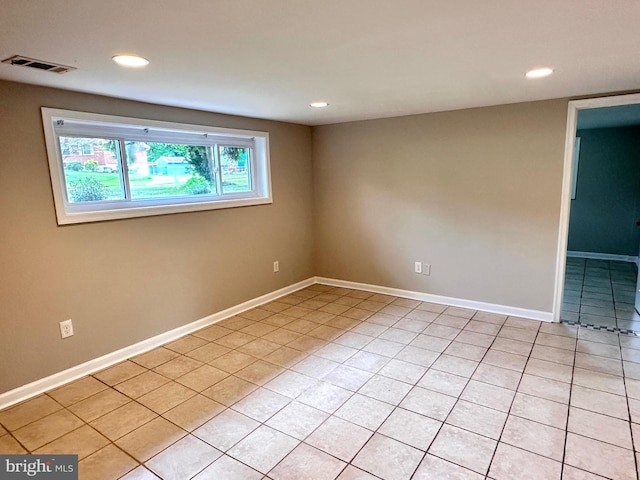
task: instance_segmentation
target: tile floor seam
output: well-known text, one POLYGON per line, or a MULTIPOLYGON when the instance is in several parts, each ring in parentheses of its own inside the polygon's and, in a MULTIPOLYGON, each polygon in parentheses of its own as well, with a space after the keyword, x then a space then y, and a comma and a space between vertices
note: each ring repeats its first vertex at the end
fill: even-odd
POLYGON ((567 434, 571 433, 573 435, 583 438, 591 440, 594 440, 600 443, 626 450, 630 451, 630 452, 634 453, 634 458, 635 456, 635 451, 633 451, 633 450, 608 441, 597 438, 594 438, 584 434, 571 431, 567 430, 567 434))
POLYGON ((121 476, 127 475, 137 468, 142 464, 131 455, 123 449, 121 448, 113 442, 110 443, 110 444, 126 455, 134 461, 136 465, 128 471, 123 475, 121 476))
MULTIPOLYGON (((446 418, 441 422, 435 434, 427 446, 421 459, 413 473, 410 477, 411 480, 414 477, 427 455, 432 455, 444 461, 452 463, 462 468, 467 468, 463 466, 455 463, 450 460, 442 458, 435 454, 429 452, 433 444, 440 433, 442 429, 445 425, 447 419, 455 407, 455 406, 460 399, 462 393, 471 380, 471 377, 467 377, 464 387, 456 398, 456 402, 455 402, 446 418)), ((414 388, 418 386, 419 383, 424 377, 427 373, 432 367, 433 363, 444 353, 440 352, 438 356, 427 370, 415 384, 414 383, 414 388)), ((455 338, 456 338, 463 332, 462 328, 460 332, 455 338)), ((455 339, 450 341, 452 343, 455 339)), ((485 354, 489 351, 487 347, 487 351, 485 354)), ((479 361, 478 365, 481 363, 479 361)), ((474 371, 475 374, 475 368, 474 371)))
MULTIPOLYGON (((496 446, 493 451, 490 462, 489 462, 485 476, 488 477, 491 470, 491 467, 495 459, 495 456, 502 439, 508 420, 510 414, 521 383, 524 377, 524 371, 526 368, 526 366, 531 358, 531 354, 533 350, 533 345, 532 347, 527 358, 527 361, 521 375, 513 397, 510 403, 506 418, 496 442, 496 446)), ((540 332, 540 324, 538 327, 534 341, 534 346, 540 332)), ((513 446, 516 448, 521 448, 517 447, 513 446)))
MULTIPOLYGON (((629 424, 631 439, 631 446, 634 453, 633 457, 634 459, 636 470, 636 480, 640 479, 640 473, 638 460, 638 456, 636 453, 636 440, 634 437, 634 430, 632 426, 633 422, 633 417, 631 413, 631 408, 629 400, 627 385, 627 379, 626 375, 623 375, 623 381, 624 385, 628 416, 629 420, 629 424)), ((618 339, 618 345, 621 351, 623 347, 619 336, 618 339)))
MULTIPOLYGON (((567 406, 567 416, 565 424, 565 434, 564 438, 563 447, 561 469, 560 473, 562 478, 564 476, 565 464, 565 460, 567 449, 568 433, 569 419, 571 411, 571 400, 573 392, 573 383, 575 372, 575 368, 576 356, 574 351, 572 368, 571 375, 571 382, 569 392, 569 396, 567 406)), ((576 332, 575 344, 576 352, 579 339, 579 328, 576 332)))
POLYGON ((29 450, 24 443, 20 441, 16 436, 12 434, 12 432, 7 429, 7 433, 6 435, 10 436, 13 440, 21 446, 25 451, 29 452, 29 450))
MULTIPOLYGON (((378 432, 378 428, 373 433, 372 437, 368 441, 364 443, 360 450, 354 455, 352 461, 356 459, 361 451, 365 448, 369 441, 373 436, 377 434, 389 439, 396 441, 405 445, 416 449, 422 451, 422 450, 415 447, 395 438, 386 435, 378 432)), ((415 474, 420 465, 425 457, 428 453, 428 449, 423 452, 420 460, 417 464, 409 478, 412 478, 415 474)), ((364 470, 372 475, 376 475, 374 473, 364 470)), ((347 465, 351 465, 350 461, 347 465)), ((362 469, 362 467, 356 467, 362 469)), ((382 478, 377 476, 375 477, 382 478)))
MULTIPOLYGON (((382 326, 368 321, 372 316, 360 320, 354 320, 353 322, 341 323, 336 333, 337 335, 326 336, 318 330, 318 337, 304 334, 302 338, 317 339, 308 344, 310 348, 303 347, 303 344, 297 345, 299 348, 305 348, 304 352, 296 349, 301 357, 294 354, 291 362, 284 360, 278 363, 285 363, 287 366, 270 363, 267 350, 264 350, 255 359, 273 365, 275 375, 264 381, 256 381, 258 377, 253 378, 247 383, 253 387, 252 393, 240 394, 231 402, 228 405, 222 405, 222 410, 216 413, 208 421, 216 417, 223 411, 237 411, 236 408, 242 408, 236 404, 253 393, 261 389, 274 393, 274 395, 283 395, 269 388, 268 383, 286 372, 299 373, 292 369, 307 358, 325 359, 317 354, 324 346, 339 345, 337 340, 349 332, 357 333, 353 330, 363 324, 377 325, 381 327, 368 343, 377 339, 394 342, 400 347, 399 351, 392 355, 394 349, 388 350, 385 357, 387 365, 391 360, 396 359, 400 361, 407 361, 399 359, 398 355, 410 346, 419 350, 406 350, 418 353, 422 347, 416 347, 411 345, 413 341, 421 335, 428 335, 429 332, 425 332, 430 325, 439 325, 457 330, 455 336, 441 341, 447 342, 447 347, 441 351, 424 350, 430 352, 426 359, 433 358, 433 360, 424 363, 430 365, 425 367, 419 363, 408 362, 417 367, 422 367, 411 372, 418 373, 421 372, 420 377, 408 376, 406 381, 393 376, 393 370, 382 372, 381 368, 375 371, 368 372, 358 367, 350 366, 345 363, 351 357, 341 360, 339 356, 329 361, 334 362, 336 367, 343 365, 363 373, 370 373, 371 377, 365 381, 353 386, 358 388, 344 390, 348 393, 340 405, 344 405, 356 397, 356 395, 362 396, 375 402, 381 402, 386 406, 383 411, 387 410, 388 413, 380 417, 380 420, 375 429, 365 428, 372 434, 367 441, 364 442, 351 458, 351 460, 344 463, 341 470, 336 474, 340 476, 349 468, 355 468, 355 465, 352 463, 370 443, 375 438, 383 438, 412 449, 416 449, 411 443, 408 443, 410 437, 390 436, 391 430, 388 433, 382 433, 383 426, 395 412, 404 411, 414 413, 427 419, 431 418, 422 414, 408 410, 400 405, 417 388, 422 388, 426 391, 440 393, 440 395, 452 395, 451 393, 440 393, 440 390, 436 383, 432 383, 430 386, 419 385, 430 372, 437 372, 438 374, 447 375, 443 379, 448 379, 444 381, 454 381, 454 385, 457 385, 455 378, 464 379, 464 384, 455 388, 462 388, 451 398, 455 400, 444 419, 443 420, 435 420, 439 422, 438 427, 428 445, 421 445, 421 447, 414 451, 417 453, 420 452, 419 459, 412 471, 407 473, 408 476, 403 478, 412 478, 416 476, 423 463, 431 455, 436 458, 441 458, 445 465, 451 464, 470 472, 474 470, 469 470, 468 467, 460 464, 460 462, 454 461, 437 454, 430 453, 429 451, 445 426, 452 426, 460 431, 468 432, 479 437, 485 438, 496 443, 491 452, 491 458, 488 458, 489 461, 484 474, 486 478, 490 478, 489 473, 493 465, 499 446, 502 441, 505 445, 509 445, 503 437, 510 417, 521 418, 537 425, 550 427, 550 425, 540 422, 539 419, 534 420, 519 415, 514 410, 514 404, 518 397, 519 389, 525 378, 540 378, 569 385, 569 402, 566 404, 567 411, 571 408, 571 398, 574 390, 576 376, 577 345, 580 339, 580 331, 583 326, 576 328, 576 335, 573 338, 572 362, 571 365, 571 381, 557 380, 555 376, 545 377, 540 370, 541 366, 544 367, 544 364, 536 366, 536 369, 527 372, 527 368, 534 358, 536 361, 539 361, 533 354, 536 345, 542 345, 536 343, 541 333, 543 333, 543 326, 547 324, 536 322, 536 332, 531 342, 528 339, 528 334, 523 333, 529 329, 525 323, 519 323, 517 318, 505 316, 498 329, 489 334, 476 332, 478 335, 491 335, 491 342, 485 347, 470 348, 471 350, 470 354, 464 355, 464 345, 473 345, 461 342, 458 339, 464 332, 474 332, 474 329, 465 330, 470 322, 480 322, 477 326, 480 331, 489 331, 493 329, 483 325, 485 323, 488 325, 494 324, 493 322, 483 322, 483 320, 476 317, 479 312, 475 311, 469 315, 469 312, 454 312, 451 310, 445 314, 446 307, 442 307, 430 321, 422 321, 421 324, 403 323, 402 326, 411 327, 412 329, 404 330, 401 326, 395 327, 401 320, 407 319, 407 316, 417 316, 413 313, 418 311, 429 312, 429 309, 436 310, 440 308, 432 307, 426 302, 414 304, 412 307, 410 301, 402 301, 401 297, 390 297, 376 298, 376 300, 385 300, 390 307, 395 301, 407 312, 401 317, 388 318, 389 322, 382 326), (478 385, 492 386, 512 393, 506 412, 497 409, 493 406, 484 406, 474 400, 469 403, 496 412, 501 412, 505 414, 505 420, 500 429, 497 439, 487 436, 485 432, 478 433, 466 427, 458 427, 446 422, 451 419, 457 405, 462 405, 462 393, 473 383, 471 381, 474 380, 474 384, 478 385), (526 361, 520 370, 507 369, 510 372, 517 372, 519 376, 517 385, 505 388, 507 378, 512 378, 515 375, 509 374, 508 377, 497 378, 496 383, 490 383, 492 381, 488 377, 473 378, 481 367, 482 364, 496 368, 496 374, 499 374, 498 368, 504 368, 504 362, 510 358, 502 355, 500 362, 496 361, 495 364, 484 363, 490 351, 504 353, 505 355, 519 355, 519 353, 514 353, 516 350, 525 348, 525 344, 530 345, 527 355, 522 355, 526 361), (381 397, 374 390, 365 390, 365 386, 371 379, 376 377, 388 379, 391 385, 395 385, 395 382, 399 382, 398 385, 405 385, 410 388, 403 393, 404 387, 401 388, 396 392, 401 394, 395 397, 381 397), (446 323, 447 315, 451 313, 458 313, 463 315, 457 317, 459 321, 454 321, 454 323, 446 323), (501 339, 501 347, 508 347, 504 349, 507 351, 503 352, 502 350, 492 350, 497 340, 501 339), (395 329, 388 337, 382 336, 391 329, 396 328, 399 336, 394 336, 395 329), (414 335, 413 340, 406 341, 411 335, 400 334, 399 330, 409 332, 414 335), (459 350, 454 349, 447 351, 452 344, 460 342, 459 350), (449 360, 434 367, 434 364, 441 358, 449 360), (477 356, 479 348, 486 348, 481 357, 477 356), (522 331, 522 334, 512 330, 515 328, 522 331), (450 360, 455 363, 449 365, 446 364, 450 360), (435 323, 439 318, 442 320, 440 323, 435 323), (450 366, 456 366, 452 371, 450 366), (420 328, 419 331, 415 331, 415 328, 420 328), (458 376, 464 372, 462 377, 458 376), (456 371, 455 374, 449 372, 456 371), (511 353, 508 351, 515 350, 511 353), (431 356, 431 352, 435 358, 431 356), (464 367, 460 370, 459 367, 464 367), (380 398, 386 398, 382 400, 380 398)), ((101 397, 98 397, 99 394, 106 391, 120 392, 115 387, 146 372, 153 372, 160 377, 152 377, 166 380, 164 384, 155 387, 153 382, 150 383, 151 389, 138 396, 134 391, 132 395, 121 393, 122 397, 128 401, 114 410, 110 410, 90 420, 90 422, 85 421, 81 418, 79 420, 82 422, 79 427, 73 429, 51 440, 45 446, 67 435, 76 432, 86 426, 93 428, 90 422, 93 422, 103 417, 125 405, 131 404, 133 402, 138 405, 144 407, 140 399, 163 388, 169 388, 165 386, 173 384, 171 382, 179 383, 169 376, 154 370, 176 358, 192 358, 178 352, 178 357, 167 359, 160 353, 155 357, 153 355, 140 359, 141 363, 136 363, 135 359, 128 359, 142 370, 132 377, 121 381, 118 384, 110 385, 94 377, 93 380, 96 380, 104 386, 104 389, 67 405, 60 405, 60 410, 65 411, 73 416, 78 417, 70 408, 81 402, 95 396, 98 401, 101 397), (156 358, 165 360, 156 364, 156 358)), ((171 420, 164 415, 167 412, 183 404, 188 400, 183 399, 169 409, 159 413, 164 407, 156 405, 151 410, 152 416, 130 431, 112 440, 107 438, 108 446, 114 447, 118 451, 127 454, 125 456, 132 459, 134 466, 128 472, 134 469, 145 468, 146 462, 135 460, 134 456, 119 446, 116 442, 125 436, 137 431, 156 419, 161 419, 176 427, 181 434, 181 439, 176 440, 166 446, 157 453, 152 458, 160 455, 186 437, 193 437, 220 453, 220 456, 208 461, 200 470, 191 474, 190 478, 199 474, 218 461, 219 459, 228 457, 248 467, 247 468, 253 468, 228 453, 220 450, 203 438, 197 437, 194 432, 204 424, 189 428, 178 425, 173 419, 171 420)), ((324 374, 319 373, 312 377, 315 382, 296 394, 296 396, 292 398, 286 394, 282 399, 284 404, 274 409, 268 409, 269 416, 258 419, 257 426, 225 450, 228 452, 236 445, 241 442, 259 427, 269 427, 289 437, 289 433, 278 428, 267 425, 268 422, 290 405, 297 401, 297 399, 315 385, 322 383, 329 385, 330 380, 326 379, 330 372, 324 374)), ((262 474, 264 478, 270 478, 268 474, 286 460, 286 458, 302 444, 309 445, 310 448, 316 449, 336 461, 344 461, 334 455, 324 451, 306 442, 327 420, 332 418, 340 419, 336 414, 342 407, 337 407, 333 412, 330 412, 323 422, 318 423, 306 436, 300 440, 295 438, 296 447, 277 462, 267 473, 267 475, 262 474)), ((247 314, 248 317, 260 317, 259 321, 248 320, 250 323, 229 332, 228 336, 251 325, 257 326, 251 331, 259 332, 270 332, 276 330, 262 329, 259 324, 268 324, 264 321, 277 313, 271 312, 271 310, 264 310, 253 314, 247 314), (267 317, 261 317, 269 312, 267 317)), ((569 413, 564 422, 564 449, 562 453, 561 473, 564 473, 567 439, 568 438, 569 413)), ((621 377, 623 380, 627 414, 631 414, 630 400, 628 394, 629 379, 623 370, 621 377)), ((227 352, 203 363, 218 368, 211 364, 216 358, 233 352, 243 353, 243 345, 236 345, 227 352)), ((537 390, 535 393, 521 393, 532 398, 555 404, 564 405, 563 403, 556 402, 556 400, 549 399, 543 396, 538 396, 537 390)), ((216 401, 206 396, 201 392, 186 386, 185 391, 190 392, 196 396, 206 398, 214 403, 216 401)), ((435 328, 439 335, 450 337, 451 330, 435 328)), ((310 290, 300 297, 312 298, 321 294, 310 290)), ((288 346, 296 342, 295 340, 284 344, 278 343, 275 351, 282 349, 283 347, 292 348, 288 346)), ((23 426, 30 425, 55 413, 54 411, 39 419, 31 420, 23 426)), ((599 373, 598 369, 593 369, 591 364, 586 365, 585 372, 599 373)), ((235 377, 235 374, 224 370, 224 379, 234 377, 240 379, 241 377, 235 377)), ((594 357, 594 363, 598 358, 611 359, 611 357, 585 353, 594 357)), ((552 332, 551 329, 545 329, 544 332, 546 335, 554 335, 554 337, 561 338, 555 334, 555 330, 552 332)), ((621 353, 623 348, 620 336, 617 337, 617 347, 621 353)), ((215 340, 207 340, 203 345, 220 345, 215 340)), ((578 437, 602 442, 582 434, 572 434, 578 437)), ((359 352, 367 352, 363 350, 364 346, 347 348, 354 348, 355 354, 359 352)), ((515 446, 517 449, 522 449, 524 452, 529 452, 536 455, 541 455, 525 448, 515 446)), ((325 325, 326 322, 311 321, 317 325, 314 330, 320 326, 325 325)), ((10 438, 15 438, 11 431, 5 428, 6 432, 10 438)), ((633 450, 635 445, 632 432, 631 432, 631 447, 633 450)), ((53 402, 58 403, 55 399, 46 394, 44 396, 53 402)), ((386 348, 394 345, 381 343, 380 346, 386 348)), ((561 357, 557 357, 555 364, 564 365, 564 363, 558 361, 561 357)), ((259 340, 270 333, 264 333, 263 335, 254 338, 259 340)), ((367 472, 372 469, 368 468, 357 467, 367 472)), ((637 460, 634 455, 636 473, 637 476, 637 460)), ((215 385, 224 380, 218 379, 212 385, 215 385)), ((598 350, 599 353, 608 351, 605 348, 598 350)), ((601 392, 609 393, 603 386, 601 392)), ((359 304, 350 302, 353 308, 359 304)), ((403 310, 398 309, 392 311, 401 313, 403 310)), ((343 296, 338 298, 346 298, 347 289, 343 296)), ((344 420, 356 426, 351 420, 344 420)), ((615 445, 608 442, 603 442, 606 445, 615 445)), ((631 425, 631 416, 627 424, 631 425)), ((430 380, 431 383, 438 377, 433 377, 433 380, 430 380)), ((126 477, 129 473, 120 474, 126 477)), ((332 291, 328 288, 322 291, 332 291)), ((311 313, 319 310, 309 310, 311 313)), ((547 459, 551 458, 544 455, 542 456, 547 459)), ((352 315, 358 316, 357 311, 352 315)), ((241 325, 242 323, 236 323, 236 326, 241 325)), ((502 375, 509 373, 506 370, 502 375)), ((598 412, 598 415, 607 415, 598 412)), ((365 301, 363 298, 359 303, 361 303, 365 301)), ((589 336, 586 341, 591 341, 589 336)), ((618 359, 622 365, 622 359, 618 359)), ((591 387, 580 387, 590 389, 591 387)), ((369 294, 369 297, 376 297, 369 294)), ((560 379, 563 376, 557 375, 560 379)), ((359 295, 353 291, 354 295, 359 295)), ((557 347, 547 347, 547 348, 557 348, 557 347)), ((189 372, 199 367, 193 368, 189 372)), ((337 384, 335 386, 342 389, 337 384)), ((428 316, 422 318, 431 318, 428 316)), ((381 317, 381 320, 387 321, 381 317)), ((340 355, 347 354, 343 352, 340 355)), ((278 402, 273 404, 277 406, 278 402)), ((602 375, 607 375, 605 372, 602 375)), ((370 472, 371 475, 376 475, 370 472)), ((308 313, 304 315, 311 315, 308 313)), ((320 319, 321 317, 314 317, 320 319)), ((434 338, 441 338, 441 337, 434 337, 434 338)), ((279 357, 285 359, 286 357, 279 357)), ((581 407, 574 407, 580 409, 581 407)), ((536 355, 538 357, 542 355, 536 355)), ((384 383, 382 385, 388 385, 384 383)), ((19 443, 23 447, 25 446, 19 443)))
MULTIPOLYGON (((476 367, 473 373, 468 377, 467 382, 463 390, 464 391, 471 381, 477 369, 484 359, 488 353, 498 337, 498 333, 504 328, 504 323, 503 323, 497 333, 493 336, 494 338, 476 367)), ((501 429, 500 437, 496 441, 496 446, 493 450, 491 458, 488 464, 486 472, 483 476, 488 476, 498 445, 503 432, 506 426, 506 422, 508 418, 508 412, 507 417, 501 429)), ((440 431, 447 422, 448 419, 458 402, 460 401, 462 393, 457 397, 456 402, 447 415, 447 416, 442 423, 438 432, 439 433, 440 431)), ((520 375, 520 379, 517 386, 510 404, 509 411, 510 411, 515 398, 517 392, 517 388, 522 380, 524 372, 520 375)), ((484 436, 484 435, 466 429, 462 427, 455 427, 469 432, 477 435, 484 436)), ((437 434, 432 441, 430 445, 425 454, 425 456, 429 454, 429 450, 431 446, 437 437, 437 434)), ((442 460, 448 461, 457 465, 463 468, 468 468, 461 465, 455 463, 450 460, 442 458, 442 460)), ((496 410, 491 407, 485 406, 486 408, 490 408, 496 410)), ((495 439, 488 437, 484 437, 493 440, 495 439)), ((463 330, 455 337, 461 334, 463 330)), ((488 385, 492 385, 493 384, 485 383, 488 385)), ((432 453, 431 453, 431 455, 438 456, 432 453)), ((485 405, 475 404, 478 405, 483 406, 485 405)), ((481 381, 479 382, 486 383, 481 381)), ((536 337, 537 339, 537 332, 536 337)))
MULTIPOLYGON (((403 399, 396 405, 394 405, 394 408, 385 419, 378 427, 374 432, 373 430, 373 435, 378 434, 399 442, 404 444, 405 445, 415 448, 415 447, 395 438, 389 437, 379 432, 379 430, 387 419, 390 417, 393 412, 400 408, 402 408, 400 405, 404 399, 408 396, 411 390, 409 390, 403 397, 403 399)), ((413 477, 417 471, 427 454, 429 449, 435 440, 435 439, 440 431, 444 425, 444 422, 441 422, 440 426, 435 434, 429 444, 424 451, 423 455, 422 455, 420 460, 414 469, 412 473, 409 478, 413 478, 413 477)), ((351 465, 351 462, 357 458, 360 452, 364 449, 368 442, 368 441, 364 443, 363 444, 360 448, 353 456, 350 462, 349 462, 345 465, 344 469, 346 469, 348 465, 351 465)), ((413 387, 417 386, 417 385, 422 378, 426 375, 426 370, 417 382, 413 383, 413 387)), ((373 473, 360 467, 357 467, 370 474, 374 475, 373 473)), ((357 392, 354 393, 354 395, 362 388, 365 386, 363 384, 363 386, 359 388, 357 392)), ((311 437, 312 434, 313 436, 313 432, 306 437, 307 438, 311 437)), ((322 424, 317 427, 314 431, 320 428, 322 424)), ((302 443, 306 443, 304 439, 302 443)), ((434 322, 430 322, 429 324, 433 323, 434 322)), ((379 479, 380 477, 375 476, 379 479)), ((385 332, 381 332, 381 334, 383 333, 385 332)), ((369 438, 373 438, 373 436, 369 438)), ((441 354, 440 352, 439 357, 441 354)), ((378 338, 380 337, 375 337, 378 338)), ((358 367, 353 367, 356 368, 358 367)), ((376 375, 375 373, 374 376, 376 375)), ((349 420, 344 420, 347 421, 349 420)), ((365 428, 367 427, 362 427, 365 428)))
MULTIPOLYGON (((363 448, 364 448, 368 441, 363 444, 360 448, 353 456, 349 462, 347 462, 336 456, 331 453, 321 449, 311 444, 306 442, 307 439, 312 436, 315 431, 319 429, 324 423, 323 422, 311 432, 305 439, 299 442, 322 451, 326 454, 338 460, 345 462, 346 464, 345 469, 349 465, 351 465, 351 463, 358 455, 363 448)), ((372 436, 368 438, 371 439, 375 432, 372 432, 372 436)), ((347 423, 353 423, 346 420, 347 423)), ((327 418, 325 421, 329 419, 327 418)), ((340 419, 343 420, 345 419, 340 419)), ((364 428, 366 427, 361 427, 364 428)), ((372 472, 367 472, 370 473, 372 472)))
MULTIPOLYGON (((132 430, 121 436, 113 439, 113 440, 106 437, 109 441, 109 445, 113 446, 131 458, 137 465, 130 470, 124 473, 122 477, 126 476, 141 465, 144 465, 153 458, 159 455, 166 450, 177 443, 186 436, 193 435, 193 432, 190 432, 166 418, 161 415, 154 412, 157 416, 152 418, 145 422, 141 424, 132 430), (115 442, 119 440, 130 434, 135 432, 151 422, 158 418, 162 418, 184 432, 185 435, 182 436, 156 453, 146 461, 140 462, 127 451, 115 442)), ((133 403, 138 401, 130 397, 129 397, 133 403)), ((204 439, 199 439, 206 443, 208 443, 204 439)), ((85 423, 85 425, 89 425, 91 427, 90 423, 85 423)), ((217 449, 215 446, 211 445, 212 447, 217 449)), ((106 447, 102 447, 98 451, 100 450, 106 447)), ((204 468, 208 468, 209 464, 204 468)), ((98 431, 101 435, 103 434, 98 431)), ((199 471, 196 475, 200 473, 199 471)))
MULTIPOLYGON (((595 413, 599 415, 607 417, 614 420, 624 420, 619 417, 614 416, 606 413, 597 412, 584 407, 573 406, 569 404, 568 407, 592 413, 595 413)), ((615 395, 619 397, 623 397, 620 395, 612 394, 610 395, 615 395)), ((590 387, 582 387, 587 389, 590 387)), ((607 392, 602 392, 605 393, 609 393, 607 392)), ((633 423, 631 422, 629 421, 629 423, 633 423)))
MULTIPOLYGON (((596 281, 595 279, 602 278, 599 282, 606 281, 607 295, 610 300, 612 316, 601 316, 599 321, 597 313, 594 320, 604 323, 611 323, 610 320, 614 320, 614 330, 626 330, 617 323, 621 321, 629 323, 637 322, 634 318, 623 320, 622 314, 630 309, 633 313, 633 305, 627 302, 627 300, 621 301, 619 292, 626 290, 631 293, 635 292, 635 276, 637 276, 637 269, 634 264, 628 262, 614 261, 598 261, 589 259, 567 258, 567 266, 565 280, 565 293, 570 291, 575 292, 573 282, 580 282, 579 297, 576 304, 572 302, 577 299, 573 296, 565 295, 565 297, 571 297, 571 300, 564 303, 578 306, 577 314, 579 319, 575 322, 585 324, 581 319, 583 297, 593 297, 590 284, 596 281), (633 271, 634 279, 630 282, 631 278, 626 278, 622 272, 633 271), (589 263, 602 262, 598 268, 589 267, 589 263), (580 272, 576 271, 576 265, 580 265, 580 272), (606 276, 602 275, 606 270, 606 276)), ((590 323, 591 326, 598 327, 598 323, 590 323)), ((593 315, 585 311, 585 315, 593 315)), ((586 308, 590 304, 585 304, 586 308)))
MULTIPOLYGON (((309 433, 305 438, 305 439, 299 441, 299 443, 305 443, 305 445, 308 445, 314 448, 318 448, 312 445, 305 442, 305 440, 311 436, 318 429, 322 426, 327 419, 332 417, 335 413, 336 412, 329 414, 329 417, 322 422, 309 433)), ((293 401, 297 401, 297 399, 307 391, 312 388, 313 388, 314 385, 312 385, 299 394, 298 396, 291 400, 293 401)), ((265 420, 265 422, 261 422, 262 425, 266 425, 266 424, 272 417, 276 415, 277 414, 275 414, 268 418, 270 419, 265 420)), ((343 404, 355 395, 356 392, 351 392, 351 394, 348 399, 343 402, 343 404)), ((232 446, 227 449, 228 452, 230 450, 241 441, 243 440, 241 439, 232 446)), ((275 427, 270 427, 276 430, 277 430, 286 435, 290 435, 285 432, 283 432, 275 427)), ((324 453, 328 454, 337 459, 340 460, 338 457, 336 457, 330 453, 325 451, 324 453)), ((287 369, 284 370, 287 371, 298 373, 293 370, 287 369)), ((314 379, 318 382, 320 382, 323 380, 319 379, 314 379)), ((243 439, 247 437, 252 432, 249 432, 243 439)), ((228 407, 228 409, 232 409, 233 405, 228 407)), ((286 406, 281 408, 278 412, 285 408, 286 406)), ((354 423, 347 420, 344 420, 350 423, 354 423)), ((365 448, 363 447, 367 443, 363 444, 362 448, 365 448)), ((240 460, 236 458, 236 460, 240 461, 240 460)), ((347 463, 348 466, 351 463, 347 463)), ((300 363, 299 361, 295 364, 300 363)), ((356 454, 353 458, 355 458, 356 454)), ((305 359, 301 360, 302 361, 305 359)), ((311 407, 314 408, 316 407, 311 407)), ((234 458, 236 457, 231 457, 234 458)))
MULTIPOLYGON (((449 459, 445 458, 441 456, 436 453, 434 453, 427 451, 423 457, 418 467, 418 469, 420 465, 428 455, 438 458, 446 462, 450 463, 459 467, 465 470, 473 473, 477 475, 481 475, 482 477, 486 477, 486 475, 480 474, 473 470, 469 468, 449 459)), ((414 476, 416 472, 417 474, 417 469, 414 473, 414 476)), ((487 468, 487 473, 489 469, 490 468, 487 468)))

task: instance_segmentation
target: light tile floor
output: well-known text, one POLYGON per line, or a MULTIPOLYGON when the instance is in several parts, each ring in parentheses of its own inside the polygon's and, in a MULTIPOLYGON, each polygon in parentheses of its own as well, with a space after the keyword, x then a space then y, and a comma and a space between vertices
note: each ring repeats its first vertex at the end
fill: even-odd
POLYGON ((572 323, 633 331, 640 333, 640 317, 634 310, 637 273, 637 268, 635 264, 627 262, 599 260, 568 257, 566 265, 566 270, 563 309, 561 317, 563 321, 572 323))
POLYGON ((74 453, 80 456, 80 479, 273 480, 440 479, 637 479, 636 443, 640 434, 640 338, 561 324, 551 324, 345 289, 316 285, 204 329, 149 352, 0 412, 0 453, 74 453))

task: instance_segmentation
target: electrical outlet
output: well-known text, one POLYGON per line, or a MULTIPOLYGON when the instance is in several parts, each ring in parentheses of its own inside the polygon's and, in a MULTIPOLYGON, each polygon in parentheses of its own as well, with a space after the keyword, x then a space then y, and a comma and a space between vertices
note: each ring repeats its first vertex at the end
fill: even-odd
POLYGON ((74 335, 72 320, 70 319, 65 321, 60 322, 60 328, 61 338, 67 338, 74 335))
POLYGON ((414 272, 419 274, 423 272, 422 267, 422 263, 420 262, 414 262, 414 272))
POLYGON ((429 276, 431 273, 431 264, 426 264, 426 263, 422 265, 422 271, 423 275, 429 276))
POLYGON ((279 272, 279 261, 274 261, 273 264, 273 272, 275 273, 279 272))

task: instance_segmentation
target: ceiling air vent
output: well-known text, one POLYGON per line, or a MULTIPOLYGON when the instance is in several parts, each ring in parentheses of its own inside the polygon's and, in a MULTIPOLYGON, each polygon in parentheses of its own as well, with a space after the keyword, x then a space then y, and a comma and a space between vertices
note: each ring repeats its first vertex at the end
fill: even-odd
POLYGON ((2 63, 13 65, 28 67, 60 74, 75 70, 76 68, 35 59, 18 55, 15 55, 6 59, 2 60, 2 63))

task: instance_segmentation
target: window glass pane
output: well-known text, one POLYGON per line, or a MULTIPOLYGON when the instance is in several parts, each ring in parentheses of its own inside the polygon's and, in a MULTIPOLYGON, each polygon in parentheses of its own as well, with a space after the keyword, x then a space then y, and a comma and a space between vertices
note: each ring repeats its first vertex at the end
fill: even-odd
POLYGON ((125 141, 131 194, 133 199, 216 194, 215 180, 213 176, 211 147, 168 143, 125 141))
POLYGON ((68 199, 70 203, 113 200, 121 200, 125 198, 124 182, 122 177, 119 141, 111 139, 71 137, 60 136, 59 139, 62 155, 66 190, 68 199))
POLYGON ((238 147, 220 146, 219 149, 221 180, 223 193, 249 192, 252 190, 250 169, 251 163, 250 157, 251 149, 247 147, 238 147))
POLYGON ((272 202, 269 166, 269 134, 265 132, 241 130, 78 112, 42 107, 42 116, 57 218, 59 225, 88 222, 267 204, 272 202))

